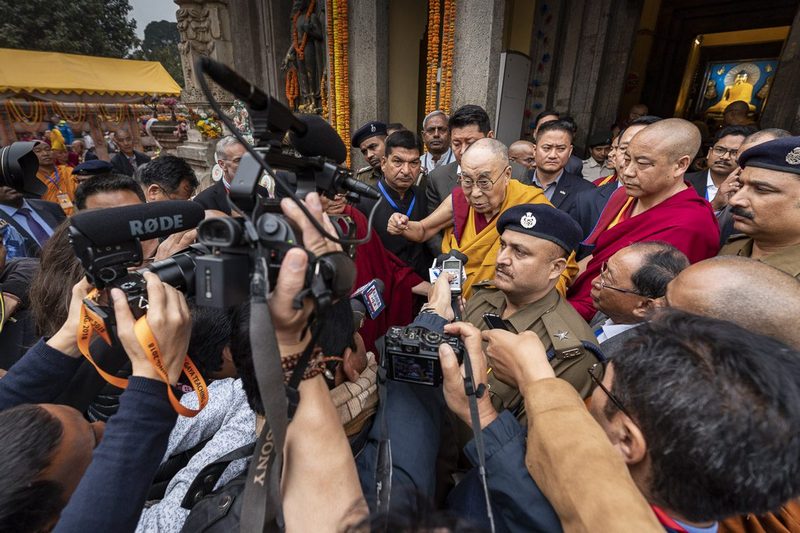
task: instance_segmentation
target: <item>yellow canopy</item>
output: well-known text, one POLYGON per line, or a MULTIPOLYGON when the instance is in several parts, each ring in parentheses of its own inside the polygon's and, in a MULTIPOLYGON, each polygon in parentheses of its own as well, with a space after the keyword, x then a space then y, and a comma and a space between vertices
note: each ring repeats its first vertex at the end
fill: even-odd
POLYGON ((0 48, 0 92, 54 93, 108 95, 180 95, 181 88, 159 62, 119 59, 50 52, 31 51, 0 48))

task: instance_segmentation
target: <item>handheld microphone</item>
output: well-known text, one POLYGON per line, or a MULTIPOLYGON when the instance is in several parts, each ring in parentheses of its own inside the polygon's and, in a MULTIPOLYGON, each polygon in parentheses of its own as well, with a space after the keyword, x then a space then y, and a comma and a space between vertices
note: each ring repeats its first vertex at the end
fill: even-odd
POLYGON ((194 228, 204 219, 204 209, 201 205, 191 201, 176 200, 85 211, 73 215, 70 220, 71 225, 95 246, 108 246, 136 240, 146 240, 163 237, 182 231, 194 228))
POLYGON ((367 312, 371 319, 375 319, 386 307, 383 297, 385 286, 382 280, 376 278, 354 291, 350 298, 351 306, 358 323, 363 318, 367 312), (361 313, 361 319, 356 316, 357 313, 361 313), (365 310, 362 313, 361 309, 365 310))
POLYGON ((337 132, 319 115, 300 114, 295 117, 306 126, 306 131, 300 132, 294 130, 290 133, 289 138, 291 144, 302 156, 321 156, 334 161, 339 164, 343 163, 346 158, 346 147, 337 132))

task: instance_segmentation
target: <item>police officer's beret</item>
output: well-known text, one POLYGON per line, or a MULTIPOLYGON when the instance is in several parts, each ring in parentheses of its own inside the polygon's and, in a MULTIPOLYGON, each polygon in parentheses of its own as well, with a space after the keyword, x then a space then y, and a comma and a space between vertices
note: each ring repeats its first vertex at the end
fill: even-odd
POLYGON ((91 160, 78 164, 73 170, 73 174, 79 175, 90 176, 112 172, 113 166, 109 162, 97 159, 99 160, 91 160))
POLYGON ((794 136, 781 138, 762 143, 746 150, 738 158, 739 167, 746 168, 747 166, 800 174, 800 137, 794 136))
POLYGON ((352 136, 352 141, 351 143, 353 147, 358 148, 363 141, 374 136, 387 136, 387 126, 383 122, 375 121, 371 121, 360 127, 352 136))
POLYGON ((592 148, 597 146, 610 145, 612 141, 611 136, 609 132, 596 132, 589 136, 587 143, 588 147, 592 148))
POLYGON ((568 253, 574 252, 582 238, 582 231, 579 225, 566 213, 550 205, 544 204, 522 204, 510 208, 503 212, 497 222, 497 230, 500 234, 507 229, 551 241, 561 247, 568 253))

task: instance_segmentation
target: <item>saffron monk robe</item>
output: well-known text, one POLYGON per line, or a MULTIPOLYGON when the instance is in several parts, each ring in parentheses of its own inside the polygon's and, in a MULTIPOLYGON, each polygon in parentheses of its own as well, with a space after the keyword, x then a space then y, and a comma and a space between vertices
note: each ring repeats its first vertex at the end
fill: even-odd
POLYGON ((592 254, 581 262, 586 265, 568 293, 568 299, 585 320, 590 320, 596 311, 591 295, 592 280, 597 276, 608 259, 619 250, 635 242, 660 240, 673 245, 685 254, 692 263, 714 256, 719 248, 719 227, 709 202, 697 195, 693 188, 684 181, 684 175, 701 143, 701 136, 697 127, 684 119, 666 119, 647 126, 633 137, 625 155, 621 172, 624 185, 613 193, 592 232, 583 244, 592 247, 592 254))
POLYGON ((70 216, 73 212, 74 208, 73 204, 75 191, 78 185, 77 178, 73 175, 72 170, 69 166, 56 164, 51 148, 47 143, 39 141, 35 143, 33 150, 39 161, 39 166, 36 176, 41 182, 47 186, 47 191, 41 196, 42 200, 59 204, 66 215, 70 216))
MULTIPOLYGON (((496 223, 500 213, 515 205, 543 203, 551 206, 541 189, 511 179, 511 170, 505 145, 496 139, 484 138, 475 142, 462 156, 460 184, 429 216, 418 222, 411 221, 401 213, 395 213, 390 217, 387 230, 390 234, 399 235, 416 242, 424 242, 444 229, 442 248, 444 254, 454 249, 461 251, 469 258, 465 266, 466 280, 462 285, 463 297, 469 298, 474 284, 495 278, 495 261, 500 244, 496 223)), ((577 265, 572 253, 556 287, 562 295, 577 272, 577 265)))

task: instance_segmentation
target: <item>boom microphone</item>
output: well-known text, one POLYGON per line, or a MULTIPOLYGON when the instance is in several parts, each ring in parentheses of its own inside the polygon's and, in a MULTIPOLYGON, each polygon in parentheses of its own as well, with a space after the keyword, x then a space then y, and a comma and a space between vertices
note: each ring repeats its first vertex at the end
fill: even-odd
POLYGON ((204 219, 204 207, 192 201, 176 200, 85 211, 73 215, 70 220, 72 226, 95 246, 108 246, 135 240, 146 240, 163 237, 182 231, 194 228, 204 219))
POLYGON ((303 156, 321 156, 334 161, 339 164, 343 163, 346 158, 346 147, 337 132, 319 115, 301 114, 296 118, 305 125, 307 129, 304 133, 292 131, 289 136, 291 145, 303 156))

